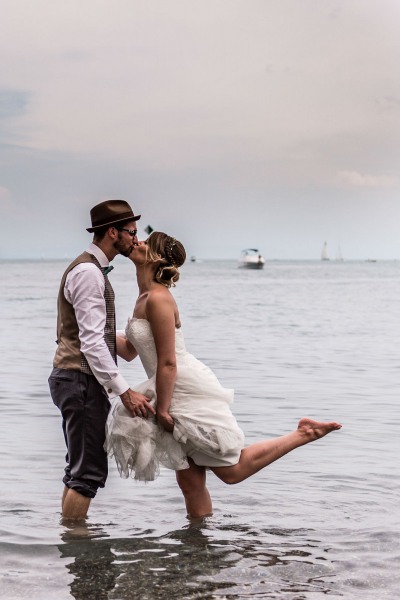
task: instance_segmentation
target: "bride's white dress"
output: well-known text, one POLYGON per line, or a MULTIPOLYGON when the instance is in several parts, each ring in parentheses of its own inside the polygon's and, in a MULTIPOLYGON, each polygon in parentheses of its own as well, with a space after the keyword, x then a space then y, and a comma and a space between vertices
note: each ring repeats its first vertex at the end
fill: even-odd
MULTIPOLYGON (((233 400, 233 390, 223 388, 214 374, 209 368, 186 351, 183 335, 181 329, 175 328, 175 340, 177 367, 177 376, 169 412, 175 423, 173 433, 168 433, 159 426, 154 418, 143 419, 138 417, 133 418, 118 398, 111 408, 106 427, 106 437, 105 448, 109 455, 114 457, 122 477, 130 476, 142 481, 152 481, 158 476, 160 464, 170 469, 177 470, 188 468, 187 456, 191 457, 196 464, 210 467, 234 465, 239 461, 240 453, 244 445, 244 435, 230 409, 230 405, 233 400)), ((126 336, 136 349, 144 366, 148 380, 134 387, 134 390, 142 393, 151 399, 152 405, 156 404, 155 380, 157 365, 156 349, 150 325, 148 320, 133 318, 128 321, 126 329, 126 336)))

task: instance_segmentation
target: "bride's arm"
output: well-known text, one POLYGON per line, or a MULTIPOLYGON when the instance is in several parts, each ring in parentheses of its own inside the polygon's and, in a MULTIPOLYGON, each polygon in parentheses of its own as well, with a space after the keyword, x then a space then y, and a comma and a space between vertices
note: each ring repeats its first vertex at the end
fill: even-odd
POLYGON ((157 398, 156 415, 159 422, 168 432, 173 430, 174 422, 172 418, 169 414, 169 410, 176 379, 177 368, 176 364, 175 345, 175 315, 173 298, 167 289, 161 289, 149 294, 146 305, 146 314, 151 326, 157 355, 156 390, 157 398))
POLYGON ((116 345, 117 355, 125 360, 129 362, 133 360, 138 354, 136 350, 129 340, 125 336, 121 335, 116 335, 116 345))

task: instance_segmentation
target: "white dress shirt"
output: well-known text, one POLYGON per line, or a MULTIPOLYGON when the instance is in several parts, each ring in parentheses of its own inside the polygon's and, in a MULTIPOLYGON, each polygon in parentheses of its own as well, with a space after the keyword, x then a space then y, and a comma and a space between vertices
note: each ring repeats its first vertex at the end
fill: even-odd
MULTIPOLYGON (((77 264, 67 275, 64 288, 64 294, 67 301, 73 306, 79 330, 79 336, 82 352, 85 356, 94 375, 101 385, 103 385, 110 399, 125 392, 129 387, 114 361, 104 339, 104 332, 106 321, 106 305, 104 297, 105 283, 103 274, 95 264, 90 262, 77 264)), ((98 246, 91 244, 87 251, 96 257, 101 267, 109 267, 109 262, 105 254, 98 246)))

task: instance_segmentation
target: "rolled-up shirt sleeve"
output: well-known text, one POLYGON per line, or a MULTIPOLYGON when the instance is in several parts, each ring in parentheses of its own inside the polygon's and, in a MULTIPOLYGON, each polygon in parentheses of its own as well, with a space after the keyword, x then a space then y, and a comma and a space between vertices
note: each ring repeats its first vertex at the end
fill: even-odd
POLYGON ((104 338, 104 333, 106 321, 106 306, 104 296, 104 278, 97 266, 91 263, 81 263, 71 270, 67 277, 64 290, 65 299, 73 305, 79 330, 79 336, 82 352, 85 356, 94 375, 101 385, 103 385, 109 397, 112 398, 123 393, 130 387, 120 372, 111 355, 104 338))

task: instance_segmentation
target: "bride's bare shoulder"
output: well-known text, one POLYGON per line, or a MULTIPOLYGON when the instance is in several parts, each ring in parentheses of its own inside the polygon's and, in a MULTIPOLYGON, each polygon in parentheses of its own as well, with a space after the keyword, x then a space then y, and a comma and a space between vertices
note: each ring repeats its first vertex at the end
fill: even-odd
POLYGON ((147 299, 146 305, 147 309, 159 310, 162 306, 164 308, 171 307, 176 307, 175 301, 172 295, 169 291, 165 286, 159 286, 150 290, 148 294, 147 299))
POLYGON ((168 288, 162 285, 158 285, 153 288, 150 289, 148 293, 148 301, 150 300, 156 302, 161 301, 165 301, 166 299, 173 300, 172 294, 170 292, 168 288))

